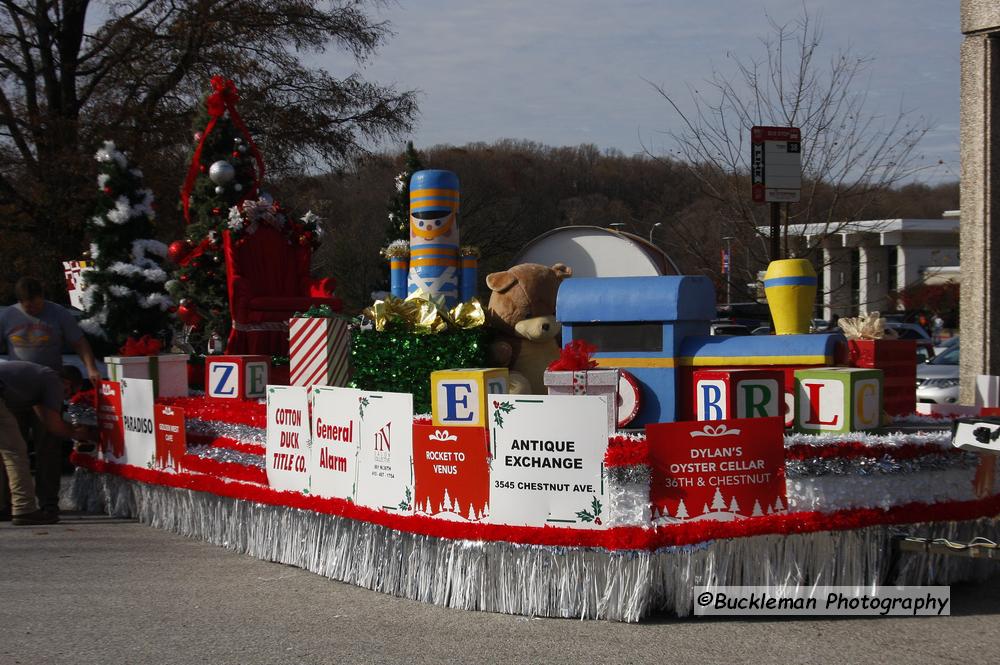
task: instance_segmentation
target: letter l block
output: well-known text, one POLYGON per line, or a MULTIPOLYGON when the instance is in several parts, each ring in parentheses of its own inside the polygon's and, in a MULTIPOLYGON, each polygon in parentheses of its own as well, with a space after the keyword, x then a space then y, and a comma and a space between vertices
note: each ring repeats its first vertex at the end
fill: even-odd
POLYGON ((833 367, 801 370, 795 371, 795 429, 799 432, 813 434, 837 434, 874 429, 881 425, 883 406, 883 371, 874 369, 833 367))

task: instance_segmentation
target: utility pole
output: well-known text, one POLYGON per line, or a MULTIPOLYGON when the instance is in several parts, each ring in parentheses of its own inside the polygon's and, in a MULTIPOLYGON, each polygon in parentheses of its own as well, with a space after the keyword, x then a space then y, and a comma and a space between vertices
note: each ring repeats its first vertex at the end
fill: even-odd
POLYGON ((723 271, 726 281, 726 302, 727 306, 731 304, 731 290, 732 280, 731 276, 732 270, 732 264, 731 241, 735 238, 731 236, 728 236, 721 239, 726 242, 725 256, 723 262, 723 271))

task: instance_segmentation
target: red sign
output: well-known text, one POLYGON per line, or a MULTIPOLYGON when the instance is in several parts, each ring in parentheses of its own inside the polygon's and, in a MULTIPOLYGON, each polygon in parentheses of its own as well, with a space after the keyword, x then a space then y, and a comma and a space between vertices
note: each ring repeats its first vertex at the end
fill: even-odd
POLYGON ((784 468, 783 421, 777 417, 714 421, 663 423, 646 425, 652 469, 650 497, 654 522, 665 523, 706 520, 729 521, 785 511, 787 505, 784 468))
POLYGON ((101 450, 106 456, 109 452, 114 457, 119 458, 124 455, 124 426, 122 418, 122 399, 120 383, 112 381, 101 381, 97 391, 98 397, 98 406, 97 415, 101 450))
POLYGON ((186 438, 184 410, 179 407, 160 404, 155 404, 154 409, 155 435, 155 463, 160 468, 170 468, 176 471, 180 469, 180 459, 186 452, 186 438))
POLYGON ((413 465, 415 489, 415 511, 419 514, 436 515, 457 520, 480 521, 488 510, 490 488, 487 437, 485 428, 471 427, 457 427, 449 429, 431 425, 413 425, 413 465))

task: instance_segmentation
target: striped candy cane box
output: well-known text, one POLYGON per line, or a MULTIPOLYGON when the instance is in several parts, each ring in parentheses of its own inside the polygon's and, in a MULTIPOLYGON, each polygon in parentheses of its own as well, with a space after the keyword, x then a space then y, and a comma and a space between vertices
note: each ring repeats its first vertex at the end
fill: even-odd
POLYGON ((318 385, 343 387, 347 385, 350 375, 350 333, 347 321, 340 318, 305 317, 291 319, 289 324, 290 346, 290 386, 307 386, 318 385))

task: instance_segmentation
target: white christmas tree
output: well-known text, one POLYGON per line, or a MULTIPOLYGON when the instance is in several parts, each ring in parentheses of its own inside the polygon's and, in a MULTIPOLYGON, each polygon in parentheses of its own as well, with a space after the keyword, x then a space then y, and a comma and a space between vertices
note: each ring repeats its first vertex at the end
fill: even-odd
POLYGON ((764 515, 759 502, 759 500, 755 500, 751 516, 755 517, 764 515))
POLYGON ((478 518, 476 518, 476 514, 472 503, 471 502, 469 506, 468 519, 470 521, 474 521, 478 518))
POLYGON ((782 512, 786 509, 782 502, 780 496, 776 498, 774 508, 775 512, 782 512))
POLYGON ((708 514, 711 512, 709 508, 709 507, 708 503, 705 503, 703 507, 702 515, 708 514))
POLYGON ((484 506, 481 517, 485 518, 485 517, 489 515, 489 505, 488 503, 484 505, 484 506))
POLYGON ((729 512, 737 515, 740 511, 740 507, 734 494, 731 500, 729 507, 729 512))
POLYGON ((664 506, 658 509, 659 516, 660 518, 669 517, 669 512, 668 507, 664 506))
POLYGON ((726 509, 726 504, 723 496, 719 488, 717 487, 714 494, 711 506, 713 510, 718 511, 722 511, 726 509))
POLYGON ((453 512, 458 515, 462 515, 460 505, 458 500, 456 499, 453 506, 453 512))
POLYGON ((434 511, 432 511, 432 507, 429 498, 429 496, 426 501, 426 508, 425 510, 426 514, 430 514, 434 511))
POLYGON ((448 511, 452 511, 452 505, 451 500, 449 496, 447 488, 446 487, 444 494, 444 499, 442 512, 448 511))
POLYGON ((683 499, 681 499, 675 514, 676 518, 681 519, 688 519, 689 515, 684 502, 683 499))
POLYGON ((773 510, 771 506, 769 504, 766 510, 766 513, 769 515, 773 514, 773 510))

